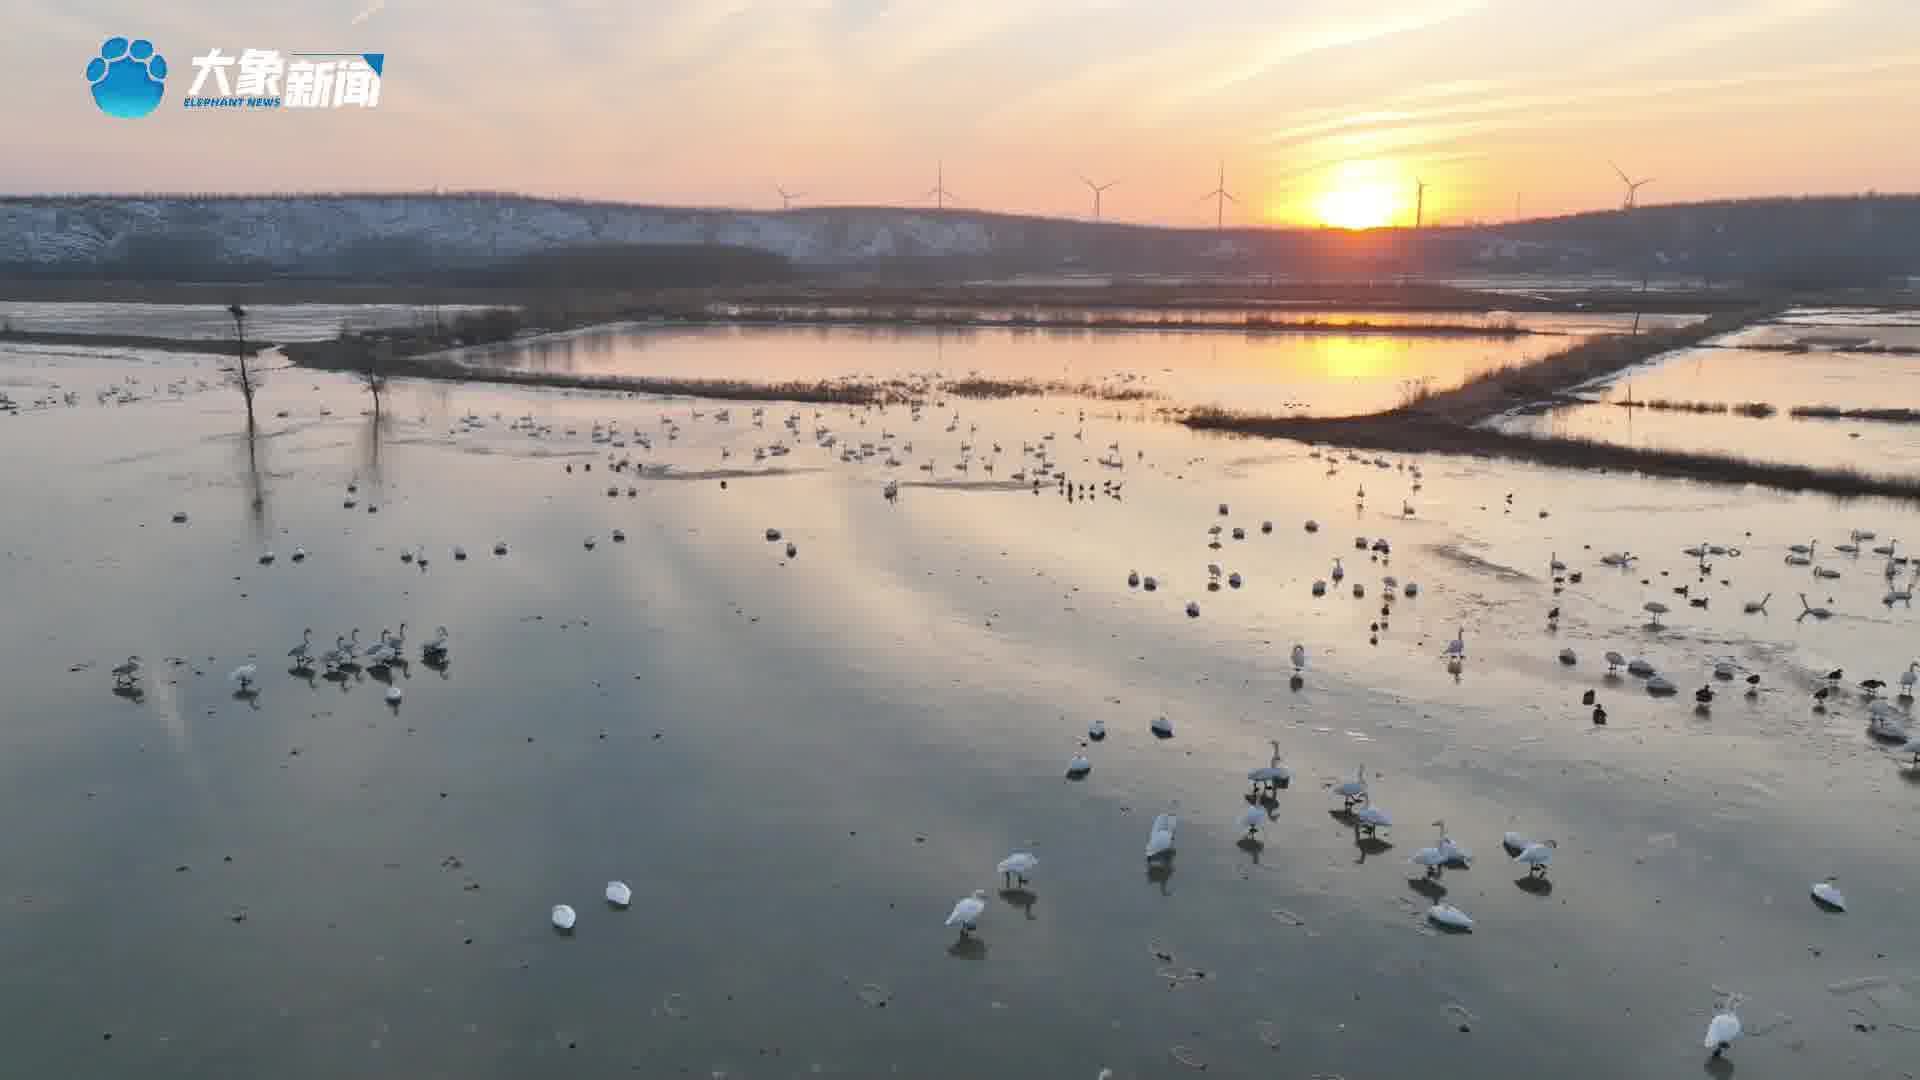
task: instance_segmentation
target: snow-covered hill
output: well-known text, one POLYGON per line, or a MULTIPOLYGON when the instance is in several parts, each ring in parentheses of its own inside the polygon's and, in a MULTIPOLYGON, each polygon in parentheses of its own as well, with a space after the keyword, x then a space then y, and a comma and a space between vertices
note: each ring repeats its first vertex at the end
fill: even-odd
POLYGON ((740 246, 768 251, 808 264, 853 264, 868 260, 920 256, 977 256, 1071 246, 1073 235, 1103 231, 1101 226, 966 213, 874 208, 829 208, 768 213, 543 200, 514 196, 466 195, 403 195, 269 198, 53 198, 0 200, 0 263, 76 268, 124 260, 143 245, 191 249, 197 259, 288 269, 379 250, 420 252, 452 261, 499 259, 567 246, 590 244, 703 244, 740 246))

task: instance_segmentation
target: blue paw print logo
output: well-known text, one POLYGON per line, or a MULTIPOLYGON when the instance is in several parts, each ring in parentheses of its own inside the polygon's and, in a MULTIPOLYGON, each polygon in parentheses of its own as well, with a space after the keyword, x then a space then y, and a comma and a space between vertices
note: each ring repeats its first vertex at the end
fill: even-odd
POLYGON ((144 116, 155 109, 163 97, 168 65, 149 40, 114 36, 104 42, 98 55, 87 64, 86 74, 96 105, 107 115, 133 119, 144 116))

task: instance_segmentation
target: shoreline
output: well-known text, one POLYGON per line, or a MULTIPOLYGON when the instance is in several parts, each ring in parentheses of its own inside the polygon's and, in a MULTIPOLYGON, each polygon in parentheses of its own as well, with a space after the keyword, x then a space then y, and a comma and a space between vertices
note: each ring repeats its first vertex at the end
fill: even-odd
MULTIPOLYGON (((96 334, 42 331, 0 330, 0 344, 12 343, 104 348, 132 348, 152 351, 185 352, 231 357, 239 351, 233 339, 190 339, 121 334, 96 334)), ((254 356, 277 347, 276 343, 269 341, 256 341, 249 339, 247 354, 254 356)))
POLYGON ((1592 339, 1528 365, 1496 369, 1445 392, 1420 392, 1400 408, 1351 417, 1295 417, 1243 414, 1217 409, 1193 410, 1180 421, 1195 430, 1388 452, 1461 454, 1499 458, 1561 468, 1615 470, 1722 485, 1756 485, 1792 491, 1815 491, 1843 497, 1878 496, 1920 501, 1920 477, 1874 475, 1848 468, 1835 469, 1759 461, 1730 455, 1626 446, 1583 439, 1508 434, 1482 426, 1500 415, 1564 398, 1573 389, 1677 349, 1690 347, 1778 313, 1776 306, 1714 316, 1696 326, 1629 337, 1612 335, 1592 339))

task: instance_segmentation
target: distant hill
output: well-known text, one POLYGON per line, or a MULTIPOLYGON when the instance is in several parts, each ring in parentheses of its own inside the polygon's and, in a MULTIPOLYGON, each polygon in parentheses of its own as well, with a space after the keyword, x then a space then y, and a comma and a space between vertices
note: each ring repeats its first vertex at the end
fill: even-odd
POLYGON ((583 273, 648 284, 697 284, 769 279, 795 273, 866 271, 888 277, 983 275, 1043 271, 1126 273, 1254 272, 1303 276, 1364 276, 1412 272, 1642 272, 1815 285, 1843 284, 1920 273, 1920 195, 1785 198, 1654 206, 1513 223, 1357 233, 1320 229, 1178 229, 953 210, 846 207, 751 211, 546 199, 494 193, 207 196, 44 196, 0 198, 0 276, 129 278, 145 280, 247 280, 289 277, 507 283, 525 279, 567 284, 583 273))

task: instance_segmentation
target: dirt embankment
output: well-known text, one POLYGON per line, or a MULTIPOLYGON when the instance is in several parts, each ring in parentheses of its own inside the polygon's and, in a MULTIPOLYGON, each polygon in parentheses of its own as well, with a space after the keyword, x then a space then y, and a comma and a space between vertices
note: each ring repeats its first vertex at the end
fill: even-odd
POLYGON ((1182 419, 1194 429, 1401 453, 1447 453, 1497 457, 1558 467, 1624 471, 1719 484, 1754 485, 1838 495, 1920 499, 1920 477, 1875 475, 1852 469, 1831 469, 1757 461, 1736 456, 1616 445, 1588 440, 1507 434, 1477 425, 1523 404, 1560 399, 1575 386, 1678 348, 1684 348, 1774 314, 1779 308, 1770 307, 1720 314, 1695 326, 1631 336, 1611 335, 1595 338, 1533 363, 1493 370, 1453 390, 1422 394, 1401 407, 1376 414, 1333 418, 1250 415, 1221 410, 1196 410, 1182 419))
MULTIPOLYGON (((27 331, 0 328, 0 342, 103 348, 131 348, 155 351, 182 352, 234 355, 238 349, 233 341, 216 339, 186 339, 133 335, 27 331)), ((247 344, 249 356, 274 348, 274 343, 249 340, 247 344)))

